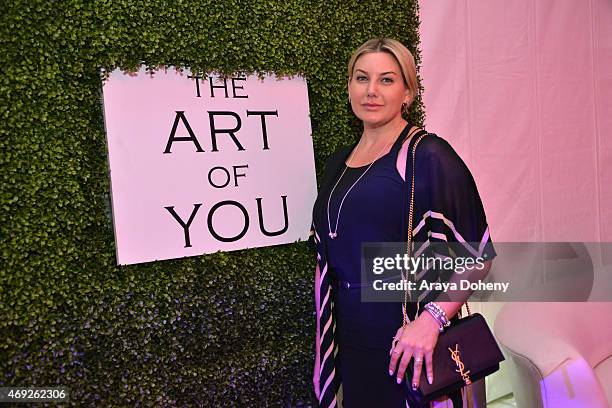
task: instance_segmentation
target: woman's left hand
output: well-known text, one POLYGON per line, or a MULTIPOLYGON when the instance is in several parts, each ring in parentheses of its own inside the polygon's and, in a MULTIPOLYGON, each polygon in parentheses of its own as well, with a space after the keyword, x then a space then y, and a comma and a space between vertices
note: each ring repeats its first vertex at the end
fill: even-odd
POLYGON ((418 386, 423 364, 425 362, 428 381, 431 385, 434 379, 433 364, 433 351, 438 339, 439 333, 439 326, 435 319, 429 313, 425 311, 417 318, 405 326, 399 328, 394 338, 393 345, 390 351, 389 375, 394 375, 397 367, 396 380, 398 384, 404 379, 404 375, 411 358, 415 359, 412 383, 412 387, 415 391, 418 386))

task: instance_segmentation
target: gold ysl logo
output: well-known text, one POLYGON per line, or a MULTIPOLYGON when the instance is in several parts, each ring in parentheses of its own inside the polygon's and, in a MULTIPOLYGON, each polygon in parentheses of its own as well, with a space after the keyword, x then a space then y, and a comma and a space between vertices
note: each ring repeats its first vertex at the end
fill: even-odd
POLYGON ((455 363, 458 368, 454 371, 459 372, 466 385, 470 385, 471 381, 469 376, 470 370, 464 371, 465 369, 464 365, 460 358, 460 353, 458 349, 458 344, 455 345, 455 350, 449 347, 448 349, 451 353, 451 357, 455 363))

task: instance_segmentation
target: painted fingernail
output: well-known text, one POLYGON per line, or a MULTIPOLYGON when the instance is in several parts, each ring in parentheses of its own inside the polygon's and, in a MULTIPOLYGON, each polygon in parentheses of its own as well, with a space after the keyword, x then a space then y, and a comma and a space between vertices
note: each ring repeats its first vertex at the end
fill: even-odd
POLYGON ((432 376, 428 376, 428 381, 430 385, 433 383, 433 378, 432 376))
POLYGON ((392 376, 393 374, 393 370, 389 370, 389 375, 392 376))
POLYGON ((397 384, 400 384, 401 382, 401 378, 398 377, 396 380, 397 384))
POLYGON ((418 384, 417 383, 413 383, 412 385, 412 389, 416 391, 418 387, 418 384))

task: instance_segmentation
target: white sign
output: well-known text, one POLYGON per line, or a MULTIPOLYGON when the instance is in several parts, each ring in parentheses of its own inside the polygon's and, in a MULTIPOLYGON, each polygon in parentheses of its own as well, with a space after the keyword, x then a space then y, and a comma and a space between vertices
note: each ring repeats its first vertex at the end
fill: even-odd
POLYGON ((188 71, 169 69, 148 74, 143 67, 137 74, 125 74, 118 70, 113 71, 103 87, 105 117, 111 179, 112 203, 118 264, 128 264, 198 255, 208 253, 288 243, 308 239, 312 207, 316 196, 316 181, 306 81, 300 77, 290 79, 267 76, 263 81, 255 77, 221 78, 215 75, 195 77, 188 71))

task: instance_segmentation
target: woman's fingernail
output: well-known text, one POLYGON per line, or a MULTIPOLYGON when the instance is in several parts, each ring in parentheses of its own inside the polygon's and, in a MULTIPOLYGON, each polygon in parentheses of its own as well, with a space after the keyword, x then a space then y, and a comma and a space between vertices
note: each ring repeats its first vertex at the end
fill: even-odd
POLYGON ((393 370, 389 370, 389 375, 392 376, 393 374, 393 370))
POLYGON ((397 384, 400 384, 401 382, 401 378, 398 377, 396 380, 397 384))
POLYGON ((428 381, 430 385, 433 383, 433 378, 432 376, 428 376, 428 381))
POLYGON ((418 386, 418 384, 416 383, 414 383, 412 384, 412 388, 415 392, 417 390, 418 386))

